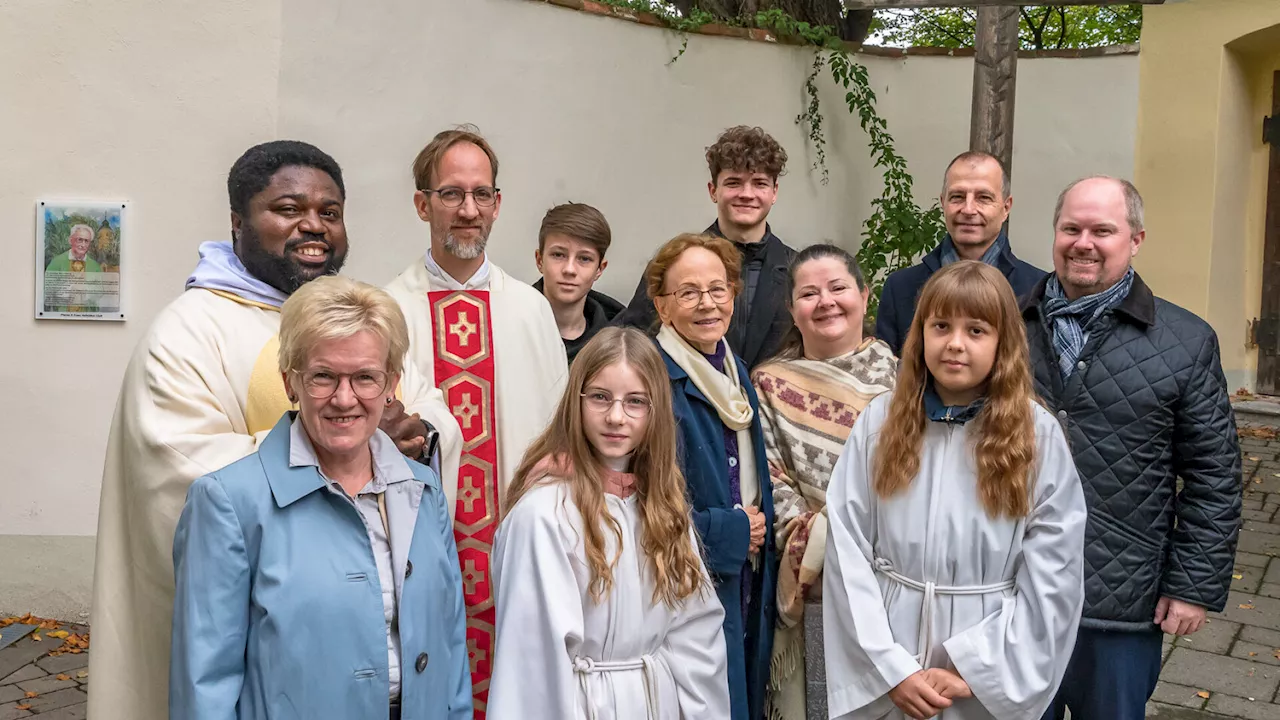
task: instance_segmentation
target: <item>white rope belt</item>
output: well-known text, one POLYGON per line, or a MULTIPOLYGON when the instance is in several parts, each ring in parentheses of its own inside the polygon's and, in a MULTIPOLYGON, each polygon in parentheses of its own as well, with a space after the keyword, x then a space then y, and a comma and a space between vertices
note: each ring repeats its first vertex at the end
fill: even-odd
POLYGON ((1016 587, 1015 581, 1011 580, 984 585, 960 586, 938 585, 932 582, 920 582, 895 571, 891 562, 884 558, 876 558, 874 564, 875 571, 908 588, 922 592, 924 596, 920 617, 917 644, 918 653, 915 658, 923 668, 928 668, 933 653, 933 625, 936 595, 972 596, 1012 590, 1016 587))
POLYGON ((579 686, 584 696, 588 716, 588 720, 598 720, 596 706, 590 688, 589 676, 593 674, 615 672, 641 670, 643 675, 647 705, 647 720, 658 720, 657 710, 658 698, 655 668, 656 660, 652 655, 644 654, 639 659, 620 661, 597 661, 588 657, 578 656, 573 659, 573 668, 579 679, 579 686))

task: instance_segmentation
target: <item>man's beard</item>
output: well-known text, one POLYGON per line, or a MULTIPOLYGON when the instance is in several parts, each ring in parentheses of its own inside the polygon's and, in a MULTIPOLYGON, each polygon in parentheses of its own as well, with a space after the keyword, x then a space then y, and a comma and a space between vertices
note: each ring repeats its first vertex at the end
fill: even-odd
POLYGON ((256 232, 247 224, 242 227, 237 255, 252 275, 289 296, 304 284, 321 276, 338 274, 345 260, 346 252, 339 254, 334 252, 333 246, 320 235, 304 233, 300 238, 286 242, 282 256, 273 255, 264 248, 256 232), (322 243, 329 249, 330 253, 323 266, 304 266, 293 260, 292 251, 304 243, 322 243))
POLYGON ((453 233, 446 233, 442 243, 445 250, 455 257, 462 260, 474 260, 483 254, 487 245, 488 237, 488 232, 481 232, 474 241, 468 242, 457 239, 453 233))

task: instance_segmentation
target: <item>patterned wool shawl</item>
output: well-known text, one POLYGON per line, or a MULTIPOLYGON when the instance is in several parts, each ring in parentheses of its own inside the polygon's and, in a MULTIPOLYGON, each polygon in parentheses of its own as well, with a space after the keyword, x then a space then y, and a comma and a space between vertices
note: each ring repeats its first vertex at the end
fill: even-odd
POLYGON ((805 600, 819 597, 826 540, 825 496, 831 473, 858 416, 875 396, 893 390, 898 363, 887 344, 869 337, 853 352, 827 360, 796 359, 770 362, 757 369, 752 378, 760 396, 760 412, 773 491, 776 518, 774 528, 781 553, 777 592, 778 622, 771 673, 768 713, 769 718, 804 719, 803 627, 802 622, 805 600))

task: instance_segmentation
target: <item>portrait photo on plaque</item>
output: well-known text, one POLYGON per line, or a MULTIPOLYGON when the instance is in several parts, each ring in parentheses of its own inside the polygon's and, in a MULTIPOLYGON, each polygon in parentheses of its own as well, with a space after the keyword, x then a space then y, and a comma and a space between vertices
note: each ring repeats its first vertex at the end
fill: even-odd
POLYGON ((124 320, 121 298, 122 278, 121 261, 123 244, 130 234, 127 201, 64 201, 42 200, 37 202, 36 233, 36 280, 35 315, 37 319, 124 320))

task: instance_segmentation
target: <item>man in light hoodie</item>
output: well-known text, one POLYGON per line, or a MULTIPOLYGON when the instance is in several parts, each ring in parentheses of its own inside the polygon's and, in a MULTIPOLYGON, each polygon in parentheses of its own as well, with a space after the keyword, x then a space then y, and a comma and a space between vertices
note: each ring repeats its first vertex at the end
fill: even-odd
MULTIPOLYGON (((90 716, 103 720, 160 720, 167 718, 171 620, 174 591, 172 548, 174 532, 189 486, 197 478, 257 451, 258 444, 291 406, 277 364, 280 307, 291 293, 315 277, 337 273, 346 257, 345 192, 340 168, 332 158, 308 143, 275 140, 249 149, 232 167, 228 177, 233 242, 203 242, 199 261, 182 294, 161 311, 138 345, 124 376, 110 435, 101 491, 93 599, 90 716)), ((390 404, 381 426, 408 457, 430 461, 434 452, 458 455, 461 435, 437 390, 407 369, 397 400, 390 404)))

